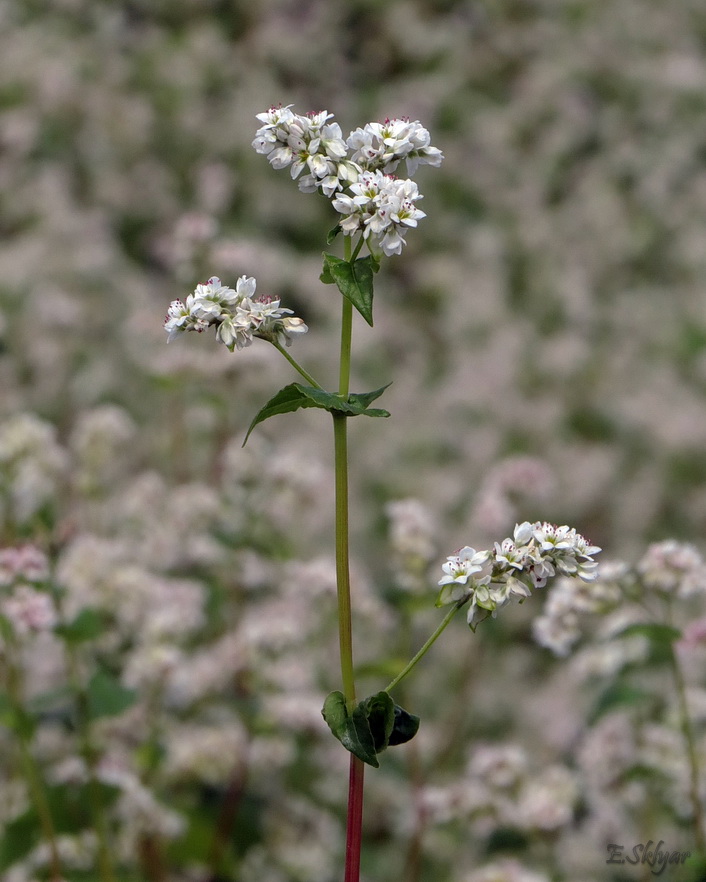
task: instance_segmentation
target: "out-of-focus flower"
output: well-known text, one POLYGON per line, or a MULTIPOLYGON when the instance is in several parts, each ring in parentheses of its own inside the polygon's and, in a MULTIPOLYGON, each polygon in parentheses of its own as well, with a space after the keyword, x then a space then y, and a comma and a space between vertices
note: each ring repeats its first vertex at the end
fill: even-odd
POLYGON ((507 859, 492 863, 478 869, 463 878, 463 882, 549 882, 549 878, 546 874, 534 872, 516 861, 507 859))
POLYGON ((649 546, 645 554, 638 564, 637 569, 646 587, 662 594, 685 598, 706 592, 706 563, 700 553, 693 545, 672 540, 667 540, 649 546))
POLYGON ((0 515, 4 507, 6 516, 20 523, 28 522, 53 500, 59 481, 64 472, 67 462, 66 451, 57 443, 55 426, 30 413, 21 413, 5 421, 0 428, 0 472, 4 476, 0 492, 0 515))
POLYGON ((28 585, 21 584, 15 587, 11 595, 0 599, 0 612, 10 623, 15 633, 19 636, 23 636, 33 632, 47 631, 53 628, 57 621, 57 614, 51 596, 28 585))
POLYGON ((425 574, 429 563, 435 555, 433 520, 430 511, 417 499, 410 498, 389 502, 385 509, 389 522, 390 542, 393 559, 392 565, 396 584, 406 590, 423 589, 426 583, 425 574))
POLYGON ((23 580, 36 583, 45 581, 49 575, 49 563, 46 554, 36 546, 29 544, 0 549, 0 587, 12 585, 15 581, 23 580))

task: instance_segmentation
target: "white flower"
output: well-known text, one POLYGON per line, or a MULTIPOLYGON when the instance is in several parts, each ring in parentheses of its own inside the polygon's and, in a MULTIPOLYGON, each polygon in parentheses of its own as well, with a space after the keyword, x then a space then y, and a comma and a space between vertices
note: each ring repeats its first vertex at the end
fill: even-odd
POLYGON ((169 341, 182 331, 191 330, 201 331, 212 325, 216 327, 216 339, 221 342, 231 351, 249 346, 254 336, 277 342, 281 345, 290 345, 292 337, 306 332, 307 326, 302 320, 291 315, 292 310, 280 306, 278 300, 266 296, 255 298, 256 282, 254 278, 243 275, 238 279, 235 289, 224 286, 217 277, 213 277, 206 283, 197 285, 195 292, 187 297, 185 303, 177 300, 170 305, 165 324, 169 341))
POLYGON ((203 330, 203 327, 197 328, 195 318, 191 315, 189 299, 193 302, 193 298, 190 294, 185 305, 181 300, 176 300, 172 301, 168 309, 164 324, 164 328, 168 335, 168 342, 170 342, 180 333, 187 330, 203 330))
POLYGON ((489 551, 477 551, 469 546, 465 546, 457 554, 449 556, 446 563, 442 565, 442 569, 445 574, 437 584, 444 585, 452 583, 466 584, 470 576, 481 571, 489 556, 489 551))
POLYGON ((288 108, 273 108, 256 116, 264 124, 257 132, 252 147, 266 157, 275 169, 290 167, 291 178, 298 180, 299 190, 308 193, 320 190, 334 203, 334 208, 346 217, 340 224, 344 234, 349 235, 362 231, 369 244, 389 256, 400 253, 405 242, 403 229, 414 226, 425 214, 415 207, 415 202, 422 198, 412 181, 390 177, 403 158, 410 177, 421 163, 439 167, 443 157, 441 152, 430 144, 430 133, 417 121, 399 118, 379 123, 370 123, 356 130, 344 141, 339 124, 327 121, 333 116, 326 111, 300 116, 288 108), (365 176, 361 189, 355 189, 365 176))
POLYGON ((431 146, 429 132, 417 121, 411 122, 407 119, 398 118, 381 123, 373 122, 352 132, 347 140, 347 145, 352 151, 352 160, 365 168, 390 172, 396 169, 401 159, 405 159, 408 176, 413 176, 420 163, 439 167, 444 155, 436 148, 431 146))
POLYGON ((335 197, 332 204, 337 211, 345 216, 340 225, 345 235, 352 235, 362 229, 364 238, 372 237, 380 246, 387 256, 400 253, 405 242, 401 230, 417 226, 417 221, 426 215, 416 207, 415 202, 422 198, 414 181, 400 179, 378 172, 362 172, 356 183, 348 187, 352 195, 340 194, 335 197))
POLYGON ((308 327, 301 318, 293 316, 286 316, 275 323, 273 330, 276 336, 277 342, 281 345, 290 346, 294 336, 308 332, 308 327))
POLYGON ((571 527, 524 522, 515 526, 513 537, 494 544, 494 551, 477 551, 467 546, 455 555, 449 556, 443 567, 444 577, 437 583, 442 587, 436 605, 469 600, 468 621, 472 629, 482 620, 490 615, 495 616, 498 609, 513 600, 523 602, 531 593, 531 589, 544 587, 549 579, 558 574, 577 577, 586 582, 592 581, 597 577, 596 563, 591 556, 601 550, 591 545, 571 527), (485 574, 478 577, 485 567, 485 574))
POLYGON ((527 552, 526 548, 522 547, 518 549, 515 543, 511 539, 507 538, 500 543, 495 543, 495 561, 502 566, 521 571, 524 567, 527 559, 527 552))
MULTIPOLYGON (((218 277, 211 277, 206 284, 198 284, 194 292, 194 297, 195 301, 211 301, 218 304, 226 305, 230 305, 237 301, 241 296, 241 292, 223 285, 218 277)), ((254 279, 251 280, 254 284, 254 279)))
POLYGON ((231 352, 236 348, 239 350, 252 344, 252 332, 250 327, 250 323, 247 317, 236 315, 227 315, 220 321, 216 330, 216 338, 225 345, 231 352))

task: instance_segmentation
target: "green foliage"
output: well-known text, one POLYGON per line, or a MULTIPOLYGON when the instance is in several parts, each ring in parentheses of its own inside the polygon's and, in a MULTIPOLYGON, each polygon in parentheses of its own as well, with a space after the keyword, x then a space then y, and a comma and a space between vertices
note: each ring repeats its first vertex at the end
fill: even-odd
POLYGON ((99 610, 91 608, 83 608, 72 621, 56 628, 56 633, 69 643, 76 644, 95 639, 103 633, 107 626, 106 617, 99 610))
POLYGON ((332 733, 348 751, 375 768, 380 767, 376 756, 390 746, 400 745, 412 739, 419 729, 419 718, 395 704, 387 692, 382 691, 363 700, 349 713, 345 697, 342 692, 336 691, 329 694, 325 701, 322 713, 332 733))
POLYGON ((99 670, 92 676, 87 689, 87 699, 88 713, 91 721, 102 717, 117 716, 132 706, 138 699, 138 695, 135 690, 129 689, 121 685, 117 678, 105 670, 99 670))
POLYGON ((0 843, 0 872, 7 870, 11 865, 25 857, 37 843, 40 838, 40 826, 35 810, 29 810, 5 825, 0 843))
POLYGON ((604 715, 618 708, 628 708, 641 705, 651 700, 652 696, 650 692, 642 688, 633 685, 623 680, 618 680, 607 686, 596 701, 592 711, 589 716, 590 724, 594 724, 604 715))
POLYGON ((371 255, 351 261, 346 261, 328 253, 323 253, 324 262, 320 280, 327 285, 335 283, 339 290, 355 307, 369 325, 373 325, 372 309, 373 299, 373 274, 379 270, 379 261, 371 255))
POLYGON ((364 415, 372 417, 389 417, 389 412, 382 409, 370 409, 369 405, 381 395, 390 384, 368 393, 351 393, 345 396, 297 383, 292 383, 280 390, 257 414, 249 426, 243 443, 243 447, 256 425, 273 416, 306 408, 314 407, 328 411, 333 414, 348 416, 364 415))

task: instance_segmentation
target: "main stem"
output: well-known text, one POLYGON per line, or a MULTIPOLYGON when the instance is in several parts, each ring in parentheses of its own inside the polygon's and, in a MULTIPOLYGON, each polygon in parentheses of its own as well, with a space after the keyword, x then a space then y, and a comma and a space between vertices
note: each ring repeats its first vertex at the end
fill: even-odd
MULTIPOLYGON (((356 699, 352 647, 352 625, 349 562, 348 485, 347 418, 339 413, 333 413, 335 466, 335 536, 340 660, 343 690, 349 710, 353 709, 356 699)), ((351 753, 350 762, 345 867, 345 882, 359 882, 364 778, 364 763, 351 753)), ((339 380, 339 394, 345 396, 349 394, 353 310, 351 301, 342 297, 342 310, 339 380)), ((351 259, 350 239, 346 237, 346 259, 351 259)))

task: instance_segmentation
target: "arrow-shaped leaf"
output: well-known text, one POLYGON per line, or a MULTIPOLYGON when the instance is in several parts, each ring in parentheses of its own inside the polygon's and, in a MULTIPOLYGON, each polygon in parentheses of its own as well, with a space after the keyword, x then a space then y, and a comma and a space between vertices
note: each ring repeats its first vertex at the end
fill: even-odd
MULTIPOLYGON (((351 393, 348 397, 348 402, 353 406, 357 408, 355 412, 360 413, 365 412, 371 403, 381 396, 391 383, 389 383, 384 386, 371 392, 363 393, 351 393)), ((389 416, 388 411, 381 411, 379 415, 385 414, 389 416)), ((373 412, 368 412, 370 416, 373 412)))
POLYGON ((374 767, 379 767, 373 737, 365 713, 358 704, 350 715, 347 709, 345 696, 339 690, 328 695, 325 701, 322 713, 332 733, 343 745, 350 752, 368 764, 374 767))
POLYGON ((376 756, 388 747, 405 743, 415 736, 419 727, 419 717, 412 715, 394 703, 388 693, 383 691, 363 700, 349 713, 344 695, 338 691, 332 693, 326 698, 322 713, 333 734, 347 750, 368 764, 376 768, 380 765, 376 756))
POLYGON ((377 271, 379 264, 371 255, 348 262, 328 253, 323 253, 324 263, 321 277, 322 281, 327 282, 333 280, 342 294, 349 299, 370 326, 373 325, 372 311, 373 293, 373 273, 377 271))
POLYGON ((292 383, 282 389, 261 408, 249 426, 243 443, 244 447, 252 431, 256 425, 275 415, 295 411, 301 408, 321 406, 304 393, 303 388, 300 384, 292 383))
POLYGON ((326 410, 332 413, 339 413, 349 416, 364 414, 373 417, 389 417, 389 412, 382 409, 369 409, 368 404, 378 398, 388 386, 366 393, 352 393, 346 397, 320 389, 296 383, 292 383, 282 389, 265 404, 252 420, 243 442, 244 446, 256 425, 275 415, 295 411, 301 408, 314 407, 326 410))

